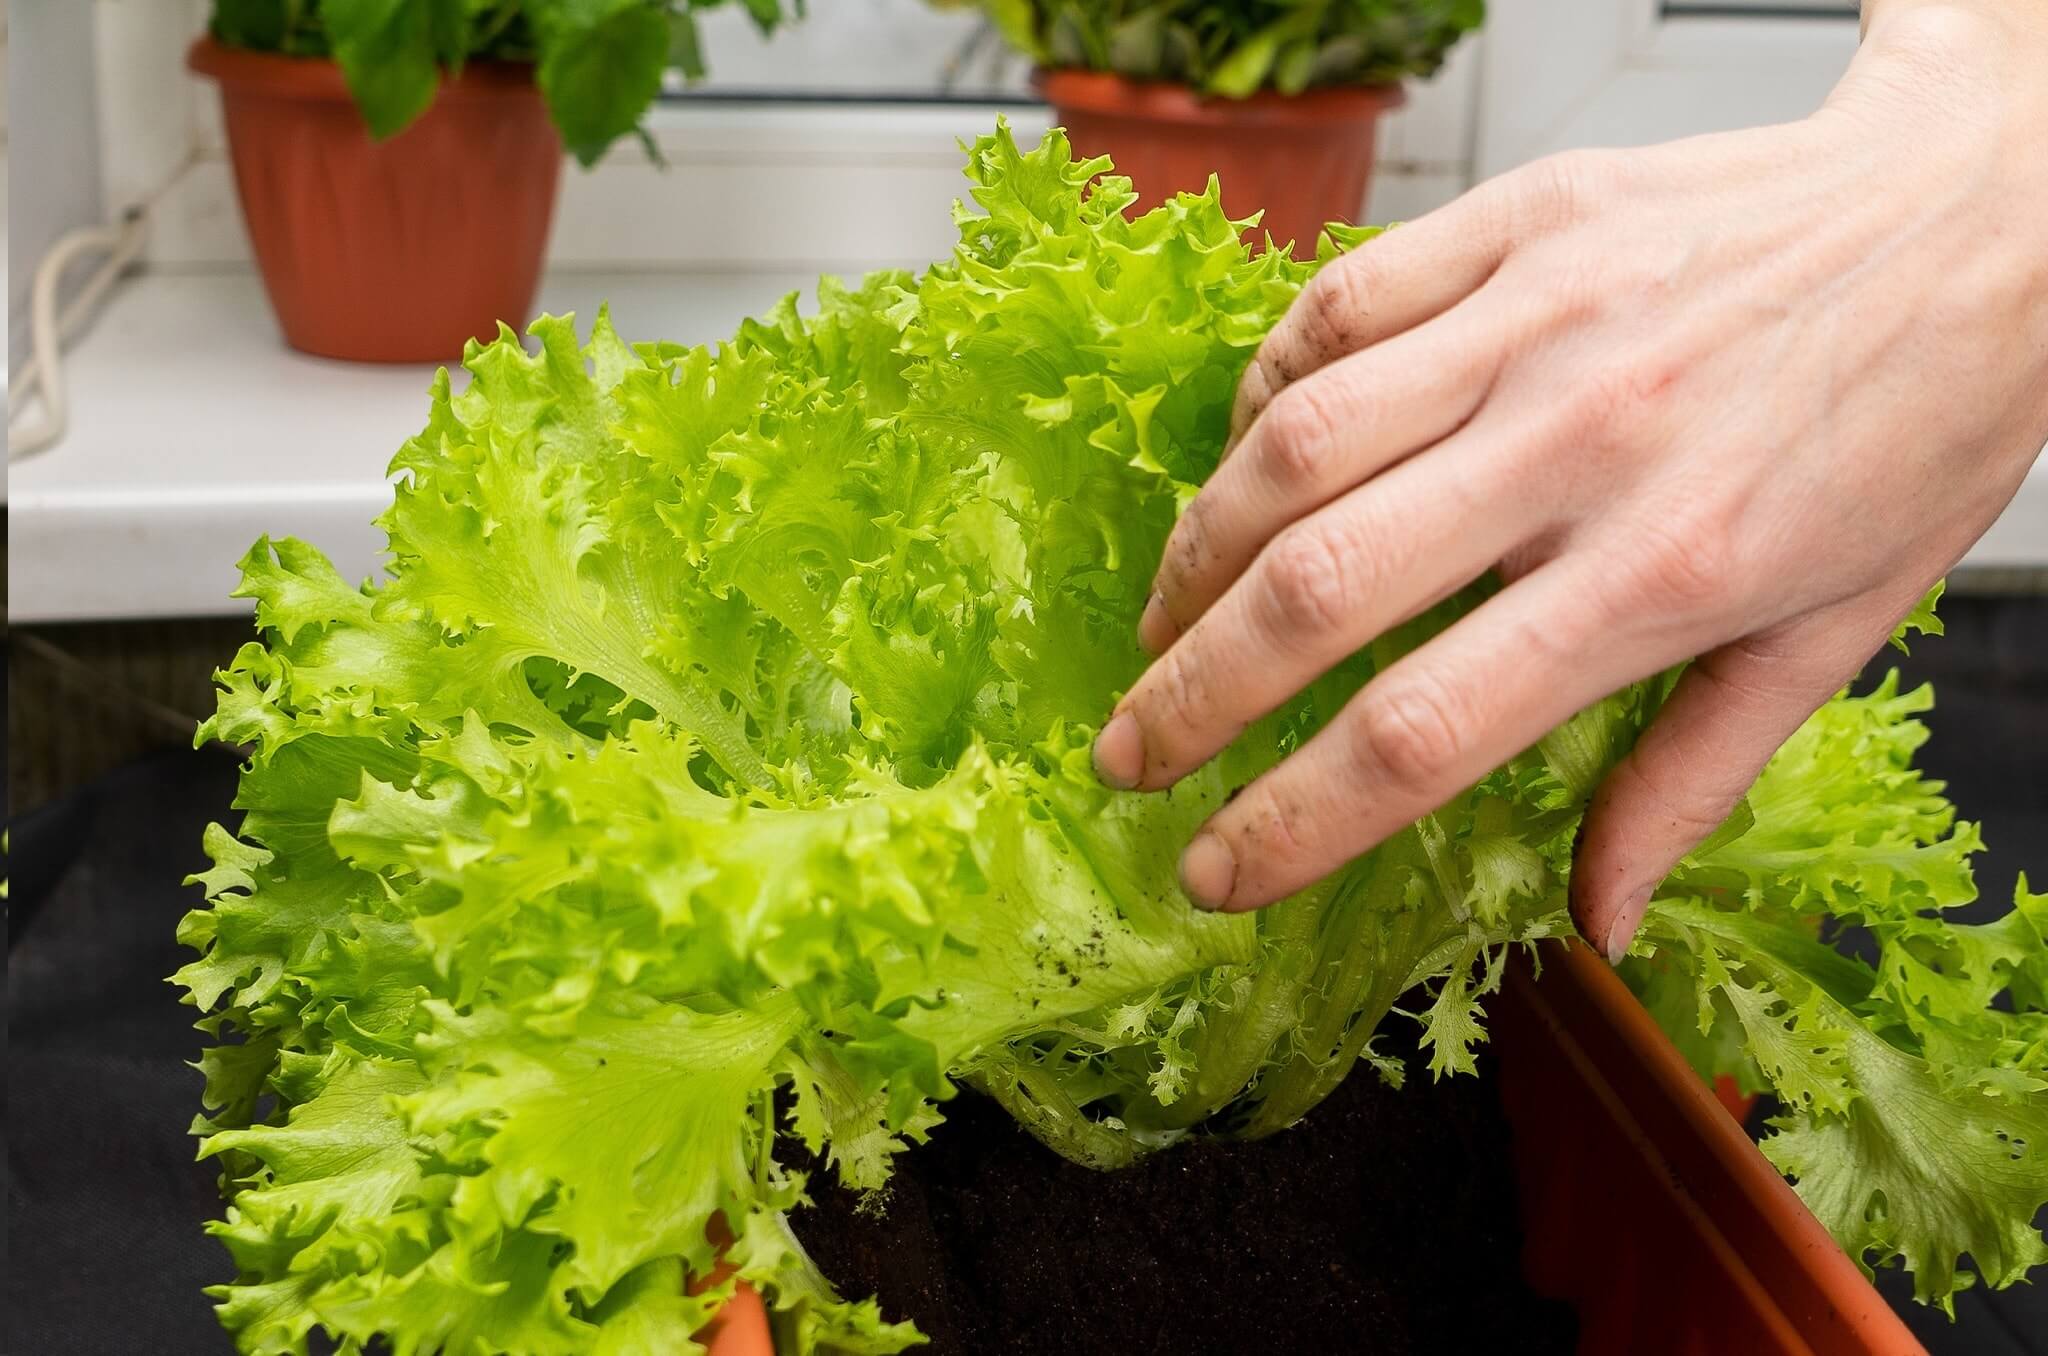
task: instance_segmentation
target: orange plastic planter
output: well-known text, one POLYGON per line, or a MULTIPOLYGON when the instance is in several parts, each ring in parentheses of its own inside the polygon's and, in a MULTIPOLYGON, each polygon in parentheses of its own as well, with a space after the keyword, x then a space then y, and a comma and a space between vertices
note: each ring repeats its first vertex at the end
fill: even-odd
POLYGON ((1360 220, 1375 155, 1377 119, 1404 99, 1399 86, 1316 89, 1292 96, 1266 90, 1241 100, 1203 97, 1182 84, 1134 82, 1111 73, 1059 68, 1039 72, 1035 83, 1080 155, 1111 155, 1118 173, 1131 177, 1141 211, 1180 191, 1201 191, 1213 172, 1220 178, 1224 208, 1237 218, 1265 209, 1258 230, 1281 242, 1293 241, 1297 256, 1309 257, 1324 222, 1360 220))
MULTIPOLYGON (((1580 1356, 1925 1356, 1925 1352, 1604 962, 1576 942, 1545 944, 1540 975, 1518 957, 1493 1008, 1492 1040, 1500 1056, 1502 1098, 1513 1129, 1527 1278, 1538 1292, 1569 1301, 1580 1317, 1580 1356)), ((745 1289, 710 1337, 713 1356, 772 1356, 772 1340, 761 1300, 745 1289)))
POLYGON ((285 337, 292 346, 318 355, 366 361, 417 362, 458 359, 468 339, 492 337, 500 320, 522 326, 536 289, 563 152, 527 66, 478 62, 442 85, 434 103, 413 125, 385 142, 373 142, 334 62, 233 50, 202 36, 187 55, 190 68, 219 82, 237 187, 252 246, 285 337))
POLYGON ((1536 1290, 1572 1302, 1581 1320, 1581 1356, 1618 1356, 1622 1353, 1862 1356, 1924 1353, 1917 1342, 1605 963, 1576 942, 1545 944, 1540 977, 1519 960, 1511 970, 1489 1029, 1500 1054, 1502 1096, 1512 1126, 1525 1244, 1525 1273, 1536 1290))
POLYGON ((757 1293, 745 1283, 740 1283, 733 1296, 704 1329, 695 1334, 695 1340, 705 1347, 707 1356, 774 1356, 774 1346, 765 1305, 757 1293))
POLYGON ((1745 1124, 1757 1100, 1756 1094, 1742 1094, 1736 1081, 1727 1074, 1716 1075, 1713 1087, 1716 1099, 1739 1124, 1745 1124))

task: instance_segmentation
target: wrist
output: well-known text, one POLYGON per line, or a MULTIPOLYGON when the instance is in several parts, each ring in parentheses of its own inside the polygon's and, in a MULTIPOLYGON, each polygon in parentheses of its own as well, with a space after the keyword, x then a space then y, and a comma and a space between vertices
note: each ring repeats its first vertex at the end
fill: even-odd
POLYGON ((2048 80, 2048 4, 2035 0, 1865 0, 1863 41, 1842 80, 1808 124, 1826 158, 1867 171, 1904 210, 1971 213, 1984 227, 1980 250, 2012 255, 2017 274, 2038 289, 2048 280, 2048 154, 2048 80))
POLYGON ((1867 0, 1863 7, 1863 40, 1854 60, 1826 104, 1829 111, 1846 113, 1893 133, 1903 130, 1976 141, 1978 150, 1996 155, 2014 180, 2044 177, 2025 172, 2048 164, 2037 148, 2048 140, 2048 84, 2039 75, 2048 65, 2048 4, 2007 0, 1867 0))
POLYGON ((1915 21, 1956 26, 1983 25, 1993 31, 2009 28, 2017 38, 2048 43, 2048 7, 2011 0, 1863 0, 1860 6, 1861 35, 1867 43, 1880 28, 1898 23, 1910 15, 1923 16, 1915 21))
POLYGON ((1879 56, 1894 59, 1912 59, 1962 72, 1983 72, 2012 67, 2037 75, 2041 60, 2048 57, 2048 5, 2012 0, 1865 0, 1861 7, 1861 48, 1859 58, 1879 56))

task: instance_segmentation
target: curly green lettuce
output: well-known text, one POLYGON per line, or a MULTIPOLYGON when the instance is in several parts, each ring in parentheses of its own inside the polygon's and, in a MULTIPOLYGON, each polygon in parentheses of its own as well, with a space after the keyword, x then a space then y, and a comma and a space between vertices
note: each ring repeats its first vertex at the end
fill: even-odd
MULTIPOLYGON (((316 1330, 347 1352, 678 1352, 740 1278, 765 1294, 782 1352, 896 1352, 922 1339, 818 1273, 791 1227, 806 1180, 784 1162, 794 1140, 851 1187, 879 1191, 963 1083, 985 1089, 1054 1150, 1108 1168, 1196 1133, 1262 1135, 1296 1122, 1361 1060, 1400 1080, 1371 1037, 1409 992, 1434 1075, 1469 1070, 1509 948, 1568 931, 1563 894, 1573 830, 1593 784, 1658 708, 1668 676, 1617 693, 1335 876, 1256 916, 1190 911, 1172 873, 1178 847, 1223 797, 1287 753, 1376 671, 1475 604, 1484 585, 1381 638, 1164 796, 1109 792, 1089 771, 1092 729, 1145 663, 1133 632, 1167 528, 1218 460, 1237 374, 1316 265, 1248 249, 1211 188, 1129 219, 1130 185, 1053 134, 1027 153, 1001 128, 972 147, 958 248, 926 272, 822 284, 809 314, 792 298, 715 349, 622 342, 602 314, 583 343, 567 317, 471 349, 466 386, 438 376, 427 426, 396 455, 388 577, 356 586, 303 542, 260 541, 242 564, 261 633, 220 676, 219 710, 201 734, 247 747, 237 831, 209 830, 208 900, 180 929, 199 956, 176 975, 210 1033, 200 1151, 220 1164, 235 1279, 212 1292, 241 1351, 305 1352, 316 1330)), ((1934 1301, 1960 1285, 1959 1256, 2002 1285, 2043 1256, 2029 1219, 2048 1193, 2045 900, 1982 928, 1946 925, 1939 912, 1967 897, 1974 836, 1908 764, 1925 698, 1885 689, 1828 706, 1769 767, 1742 811, 1658 895, 1637 950, 1683 978, 1687 1020, 1740 1039, 1788 1107, 1767 1149, 1852 1253, 1902 1257, 1934 1301), (1815 940, 1828 919, 1870 927, 1883 959, 1864 967, 1815 940)), ((1369 232, 1326 237, 1323 260, 1369 232)))

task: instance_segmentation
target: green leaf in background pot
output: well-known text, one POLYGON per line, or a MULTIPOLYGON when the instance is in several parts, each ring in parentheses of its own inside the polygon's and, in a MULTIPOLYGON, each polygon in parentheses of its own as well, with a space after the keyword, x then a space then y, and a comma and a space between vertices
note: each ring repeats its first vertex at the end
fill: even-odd
POLYGON ((1005 41, 1028 58, 1041 63, 1051 60, 1048 48, 1039 36, 1038 17, 1033 0, 982 0, 980 7, 987 15, 1005 41))
POLYGON ((1201 45, 1193 30, 1185 24, 1177 21, 1166 25, 1163 35, 1160 69, 1161 78, 1184 81, 1194 81, 1202 63, 1201 45))
POLYGON ((687 9, 670 12, 669 19, 668 63, 682 72, 686 79, 695 81, 703 78, 707 72, 702 52, 700 32, 692 13, 687 9))
POLYGON ((282 0, 215 0, 209 31, 215 39, 228 46, 259 50, 280 50, 290 29, 290 7, 282 0))
POLYGON ((1311 83, 1317 60, 1317 48, 1311 39, 1304 38, 1289 44, 1281 53, 1274 67, 1273 86, 1283 94, 1299 94, 1311 83))
POLYGON ((1228 4, 1173 0, 968 0, 987 13, 1008 42, 1039 65, 1109 71, 1134 80, 1178 80, 1210 95, 1240 99, 1265 88, 1291 94, 1322 86, 1385 84, 1437 70, 1446 52, 1484 17, 1482 0, 1237 0, 1228 4))
POLYGON ((568 148, 586 165, 593 163, 611 141, 634 130, 641 113, 659 92, 672 31, 660 11, 632 0, 587 0, 562 7, 551 22, 555 25, 538 70, 538 81, 568 148))
POLYGON ((1074 5, 1068 5, 1057 11, 1050 24, 1046 44, 1049 57, 1055 65, 1105 68, 1109 65, 1108 46, 1095 22, 1074 5))
POLYGON ((470 0, 426 0, 435 55, 448 75, 453 76, 460 73, 472 50, 476 35, 473 22, 473 10, 470 0))
POLYGON ((1266 80, 1278 55, 1285 30, 1277 25, 1254 36, 1235 51, 1210 74, 1207 84, 1208 92, 1229 97, 1245 97, 1256 91, 1266 80))
POLYGON ((403 129, 432 103, 442 77, 436 51, 433 12, 441 6, 412 3, 408 0, 325 0, 321 10, 336 58, 373 137, 386 138, 403 129))
MULTIPOLYGON (((209 30, 216 41, 234 48, 299 57, 336 59, 374 138, 394 136, 432 106, 442 77, 458 75, 469 61, 492 60, 534 65, 558 133, 583 163, 589 164, 618 136, 640 133, 639 118, 660 92, 663 69, 672 63, 693 80, 706 74, 693 13, 730 0, 214 0, 209 30)), ((802 14, 802 0, 740 0, 749 17, 764 34, 774 29, 788 12, 802 14)))
POLYGON ((1316 51, 1309 78, 1311 84, 1332 84, 1347 80, 1360 68, 1369 50, 1369 45, 1365 38, 1355 33, 1346 33, 1327 39, 1316 51))
POLYGON ((1108 40, 1109 63, 1117 72, 1133 78, 1156 79, 1162 77, 1165 48, 1165 22, 1160 10, 1149 9, 1112 26, 1108 40))

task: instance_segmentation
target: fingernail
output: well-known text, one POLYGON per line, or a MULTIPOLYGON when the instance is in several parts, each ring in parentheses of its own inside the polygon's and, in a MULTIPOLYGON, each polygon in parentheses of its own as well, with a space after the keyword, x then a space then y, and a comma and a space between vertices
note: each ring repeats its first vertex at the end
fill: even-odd
POLYGON ((1194 907, 1207 911, 1217 911, 1228 901, 1234 887, 1237 865, 1231 849, 1224 839, 1213 831, 1205 830, 1196 836, 1181 856, 1178 869, 1181 885, 1194 907))
POLYGON ((1628 951, 1630 943, 1639 928, 1652 892, 1652 887, 1646 887, 1629 896, 1617 912, 1608 934, 1606 953, 1611 965, 1618 965, 1628 951))
POLYGON ((1162 593, 1155 592, 1151 596, 1142 614, 1138 629, 1139 642, 1147 652, 1156 655, 1164 652, 1178 637, 1178 629, 1167 612, 1162 593))
POLYGON ((1101 731, 1093 747, 1093 764, 1100 780, 1114 789, 1125 790, 1136 788, 1142 776, 1144 755, 1142 733, 1134 717, 1127 711, 1114 716, 1101 731))

